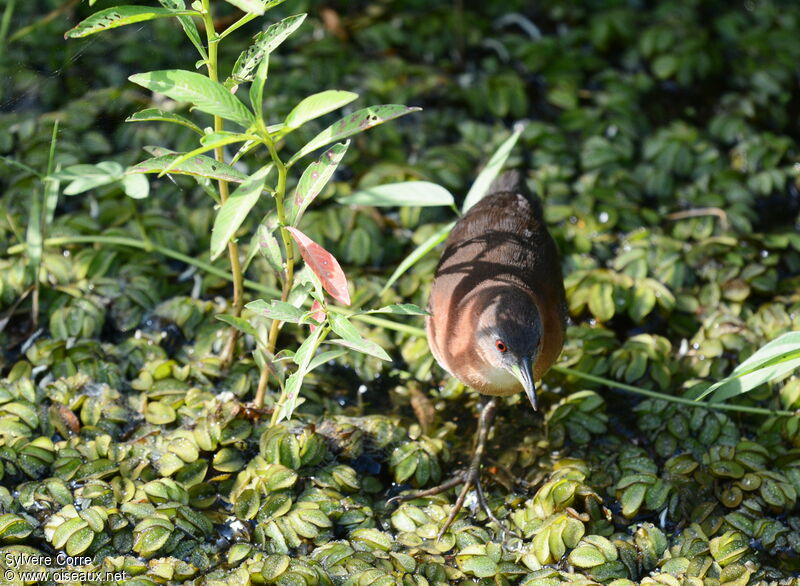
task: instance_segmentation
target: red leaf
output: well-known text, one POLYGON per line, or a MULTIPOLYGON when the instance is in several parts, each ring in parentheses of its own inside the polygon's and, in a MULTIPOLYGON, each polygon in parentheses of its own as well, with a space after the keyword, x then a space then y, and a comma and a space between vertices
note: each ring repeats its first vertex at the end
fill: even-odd
POLYGON ((321 281, 324 288, 334 299, 345 305, 350 305, 351 301, 348 290, 346 277, 335 257, 296 228, 287 227, 297 244, 304 260, 321 281))
MULTIPOLYGON (((311 317, 318 322, 322 322, 325 318, 325 313, 322 308, 322 304, 315 299, 311 307, 312 312, 311 317)), ((314 332, 318 326, 310 324, 310 331, 314 332)))

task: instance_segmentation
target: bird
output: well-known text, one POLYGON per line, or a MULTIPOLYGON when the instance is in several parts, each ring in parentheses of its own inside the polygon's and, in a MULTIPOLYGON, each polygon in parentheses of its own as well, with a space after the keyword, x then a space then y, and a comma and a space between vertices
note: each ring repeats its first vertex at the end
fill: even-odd
POLYGON ((481 461, 497 406, 497 397, 525 393, 533 409, 537 409, 536 384, 559 357, 565 338, 567 307, 561 266, 557 246, 547 229, 540 200, 529 191, 520 171, 507 171, 494 180, 483 198, 458 220, 448 237, 431 286, 426 323, 427 338, 434 358, 448 373, 476 391, 492 398, 481 407, 475 444, 469 467, 441 485, 401 499, 431 496, 463 483, 463 488, 438 538, 447 531, 461 508, 470 488, 475 486, 479 504, 489 518, 505 531, 487 505, 480 482, 481 461))

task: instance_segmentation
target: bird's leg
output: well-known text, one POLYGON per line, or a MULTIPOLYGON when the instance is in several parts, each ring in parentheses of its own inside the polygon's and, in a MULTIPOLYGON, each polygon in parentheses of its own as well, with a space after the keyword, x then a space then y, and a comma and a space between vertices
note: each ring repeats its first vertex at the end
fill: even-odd
POLYGON ((484 453, 487 439, 496 413, 497 401, 493 398, 482 407, 478 422, 478 429, 476 435, 476 440, 468 468, 438 486, 409 495, 395 497, 388 502, 400 502, 439 494, 463 483, 463 486, 455 503, 444 525, 437 536, 437 540, 441 538, 451 526, 462 507, 470 488, 474 486, 476 490, 479 505, 486 514, 488 518, 498 526, 505 537, 507 532, 488 506, 480 481, 481 460, 484 453))

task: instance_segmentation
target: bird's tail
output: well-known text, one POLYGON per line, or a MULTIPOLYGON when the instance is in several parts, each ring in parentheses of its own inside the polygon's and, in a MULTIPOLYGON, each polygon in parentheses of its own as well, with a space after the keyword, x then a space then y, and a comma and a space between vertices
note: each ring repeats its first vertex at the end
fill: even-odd
POLYGON ((530 190, 525 179, 523 172, 517 169, 513 169, 504 172, 494 179, 487 191, 487 196, 497 193, 504 193, 509 192, 522 195, 527 198, 534 208, 534 212, 537 218, 542 218, 542 203, 539 197, 530 190))
POLYGON ((516 169, 512 169, 504 172, 497 176, 490 185, 487 191, 487 196, 495 193, 510 192, 519 193, 527 195, 528 189, 525 183, 522 173, 516 169))

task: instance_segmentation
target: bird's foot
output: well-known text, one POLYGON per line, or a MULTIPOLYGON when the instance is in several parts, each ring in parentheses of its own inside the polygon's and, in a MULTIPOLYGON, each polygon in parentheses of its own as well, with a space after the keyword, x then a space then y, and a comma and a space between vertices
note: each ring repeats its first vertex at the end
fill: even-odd
POLYGON ((463 506, 470 489, 474 487, 476 492, 478 504, 489 520, 496 524, 502 534, 504 541, 515 534, 507 530, 488 505, 480 481, 480 475, 481 461, 489 431, 494 417, 497 404, 495 399, 491 399, 483 408, 480 415, 477 436, 477 441, 471 458, 470 465, 466 470, 461 471, 445 482, 435 487, 407 495, 395 496, 386 503, 393 504, 436 495, 446 491, 462 483, 463 485, 459 495, 437 537, 438 542, 451 526, 463 506))

